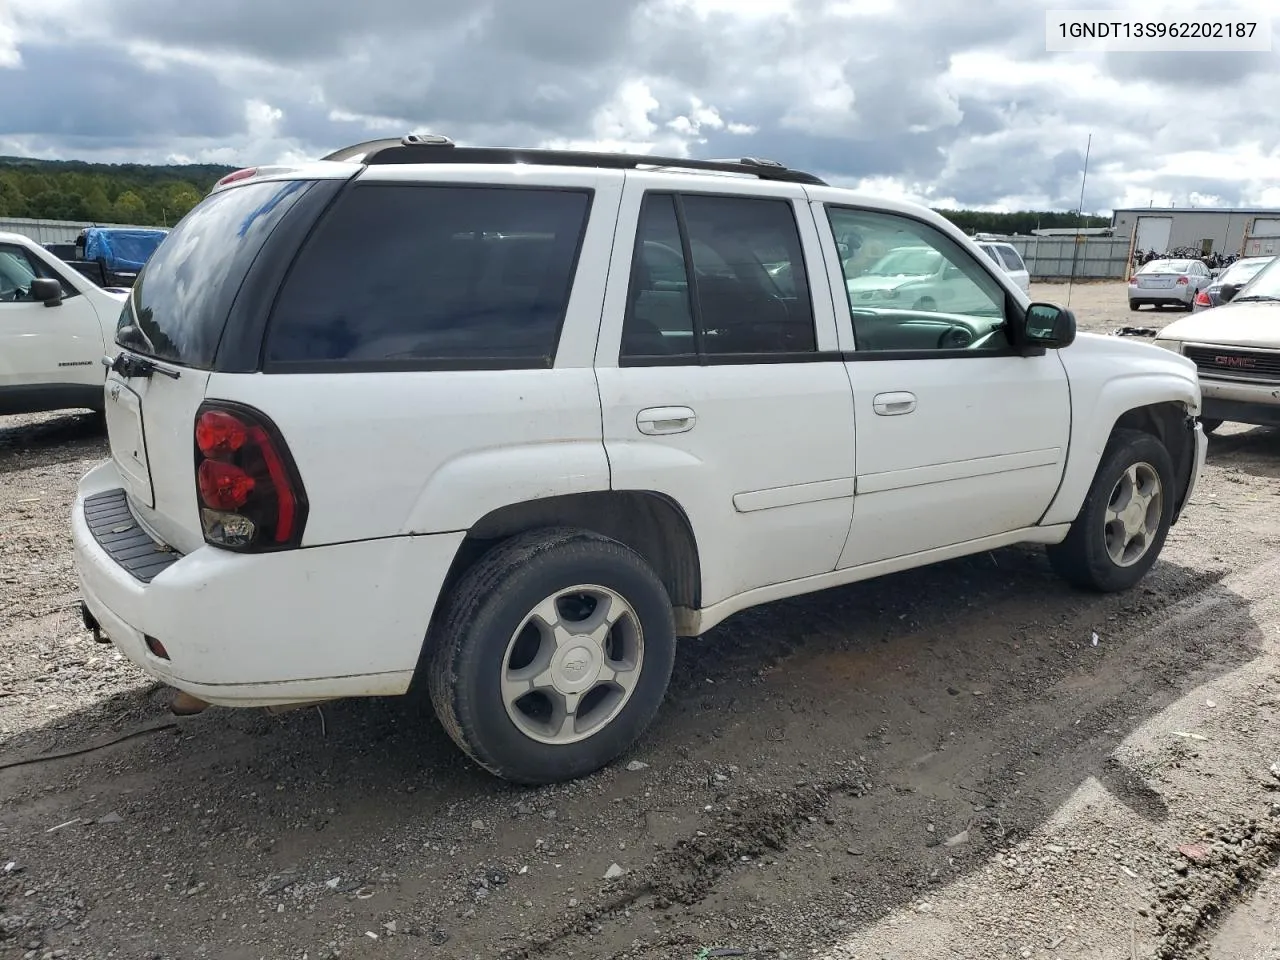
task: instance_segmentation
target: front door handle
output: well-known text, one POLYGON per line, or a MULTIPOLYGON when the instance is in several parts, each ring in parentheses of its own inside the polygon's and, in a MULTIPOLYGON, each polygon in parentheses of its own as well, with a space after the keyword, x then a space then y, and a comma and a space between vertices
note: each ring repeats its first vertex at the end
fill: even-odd
POLYGON ((915 395, 909 392, 890 392, 875 395, 873 399, 873 408, 876 414, 882 416, 894 416, 908 414, 914 411, 917 405, 917 399, 915 395))
POLYGON ((683 433, 692 429, 696 422, 696 414, 691 408, 680 406, 646 408, 637 414, 637 427, 641 433, 648 435, 662 435, 683 433))

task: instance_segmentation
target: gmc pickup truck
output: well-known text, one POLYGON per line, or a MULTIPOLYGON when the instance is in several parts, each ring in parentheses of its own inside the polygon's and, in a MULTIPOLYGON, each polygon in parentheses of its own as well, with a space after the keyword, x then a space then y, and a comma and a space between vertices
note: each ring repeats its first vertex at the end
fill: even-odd
POLYGON ((0 232, 0 416, 69 408, 103 409, 104 355, 115 352, 115 329, 126 294, 101 288, 26 236, 0 232))

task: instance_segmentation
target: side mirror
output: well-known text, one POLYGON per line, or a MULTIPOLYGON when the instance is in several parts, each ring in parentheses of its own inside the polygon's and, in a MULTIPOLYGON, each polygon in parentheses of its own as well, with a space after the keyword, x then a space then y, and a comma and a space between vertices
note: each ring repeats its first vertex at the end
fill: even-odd
POLYGON ((43 302, 46 307, 51 307, 61 305, 63 298, 63 289, 61 284, 58 280, 49 278, 36 278, 31 282, 30 293, 32 300, 39 302, 43 302))
POLYGON ((1219 289, 1219 299, 1223 302, 1229 302, 1237 296, 1241 289, 1240 285, 1232 283, 1223 284, 1219 289))
POLYGON ((1060 349, 1068 346, 1075 340, 1077 329, 1077 321, 1072 311, 1050 303, 1033 303, 1027 308, 1025 327, 1026 338, 1029 345, 1051 349, 1060 349))

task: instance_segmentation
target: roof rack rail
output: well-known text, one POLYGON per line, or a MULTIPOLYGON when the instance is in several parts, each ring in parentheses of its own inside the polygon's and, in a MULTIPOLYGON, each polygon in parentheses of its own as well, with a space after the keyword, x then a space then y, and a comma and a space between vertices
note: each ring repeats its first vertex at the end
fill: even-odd
POLYGON ((443 136, 412 134, 399 139, 390 138, 370 141, 346 147, 326 156, 325 160, 356 162, 372 165, 441 163, 510 164, 587 167, 610 169, 666 168, 750 175, 762 180, 788 182, 825 186, 825 181, 809 173, 788 168, 776 161, 750 157, 733 160, 702 160, 633 154, 564 150, 482 147, 460 147, 443 136))

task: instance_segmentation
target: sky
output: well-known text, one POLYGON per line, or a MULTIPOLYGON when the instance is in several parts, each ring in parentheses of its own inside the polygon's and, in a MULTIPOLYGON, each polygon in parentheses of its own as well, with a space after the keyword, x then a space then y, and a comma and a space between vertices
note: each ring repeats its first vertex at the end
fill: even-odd
MULTIPOLYGON (((1104 213, 1118 206, 1280 205, 1280 109, 1280 52, 1046 52, 1045 11, 1051 8, 1126 9, 1125 2, 1014 0, 375 0, 0 0, 0 154, 109 162, 262 164, 314 158, 360 140, 417 132, 440 133, 464 144, 617 149, 680 157, 767 157, 865 192, 946 207, 999 210, 1076 209, 1091 135, 1084 211, 1104 213)), ((1143 14, 1226 9, 1226 2, 1179 1, 1136 7, 1143 14)))

